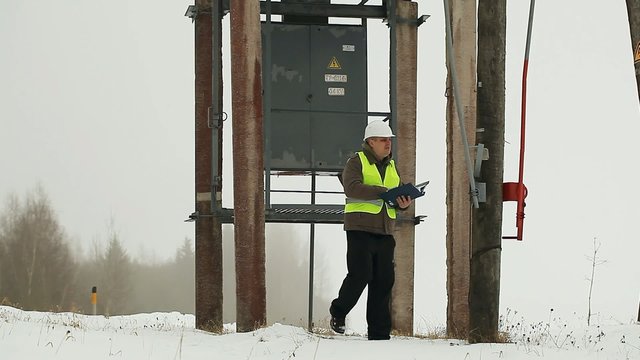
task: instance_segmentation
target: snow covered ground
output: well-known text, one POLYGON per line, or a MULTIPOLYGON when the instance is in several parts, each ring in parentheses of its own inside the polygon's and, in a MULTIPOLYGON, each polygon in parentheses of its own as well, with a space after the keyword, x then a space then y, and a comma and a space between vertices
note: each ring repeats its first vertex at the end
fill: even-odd
POLYGON ((0 305, 0 359, 64 359, 68 360, 101 359, 214 359, 219 360, 246 359, 308 359, 329 360, 352 359, 456 359, 460 360, 519 359, 640 359, 640 324, 601 323, 589 326, 578 319, 570 321, 550 317, 549 321, 527 324, 522 321, 506 320, 504 325, 514 342, 506 344, 469 344, 459 340, 394 337, 388 341, 369 341, 358 335, 340 336, 312 334, 299 327, 277 324, 248 333, 235 333, 232 325, 226 327, 225 334, 219 335, 196 330, 194 316, 177 313, 158 313, 111 317, 82 315, 71 313, 51 313, 24 311, 0 305))

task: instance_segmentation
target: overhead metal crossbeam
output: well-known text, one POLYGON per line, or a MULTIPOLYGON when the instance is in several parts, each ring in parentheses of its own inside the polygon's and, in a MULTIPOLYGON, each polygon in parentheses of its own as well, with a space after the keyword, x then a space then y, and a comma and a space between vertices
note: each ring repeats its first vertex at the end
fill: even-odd
MULTIPOLYGON (((338 17, 343 18, 376 18, 383 19, 388 17, 386 5, 387 1, 383 1, 383 5, 364 5, 365 1, 357 5, 335 4, 294 3, 274 2, 260 1, 260 10, 262 14, 267 13, 267 6, 271 7, 270 12, 272 15, 305 16, 338 17)), ((211 8, 199 8, 192 4, 184 15, 193 19, 200 14, 211 14, 211 8)), ((230 0, 222 0, 222 8, 223 14, 228 13, 230 8, 230 0)))
MULTIPOLYGON (((355 5, 333 4, 294 3, 271 2, 271 14, 276 15, 320 16, 329 17, 362 18, 386 18, 387 14, 386 7, 382 5, 355 5)), ((260 1, 261 13, 266 13, 268 5, 266 1, 260 1)))

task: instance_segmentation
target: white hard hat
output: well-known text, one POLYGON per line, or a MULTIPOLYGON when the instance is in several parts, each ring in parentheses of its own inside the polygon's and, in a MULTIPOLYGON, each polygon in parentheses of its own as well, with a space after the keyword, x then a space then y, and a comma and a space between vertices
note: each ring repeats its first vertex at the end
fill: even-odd
POLYGON ((388 123, 381 120, 375 120, 370 122, 365 129, 364 136, 364 140, 371 137, 386 137, 384 138, 392 137, 396 137, 392 132, 391 128, 389 127, 388 123))

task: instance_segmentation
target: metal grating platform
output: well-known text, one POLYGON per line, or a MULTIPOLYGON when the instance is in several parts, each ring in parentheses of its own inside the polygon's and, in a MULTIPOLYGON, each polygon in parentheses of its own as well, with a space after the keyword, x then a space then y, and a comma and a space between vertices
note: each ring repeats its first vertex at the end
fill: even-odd
MULTIPOLYGON (((265 222, 278 223, 297 223, 320 224, 340 224, 344 223, 344 205, 315 205, 293 204, 278 204, 265 211, 265 222)), ((217 213, 223 224, 230 224, 234 223, 234 209, 222 208, 217 213)), ((427 217, 424 215, 420 215, 410 218, 399 215, 396 221, 408 221, 418 225, 427 217)), ((208 214, 201 214, 194 212, 184 221, 189 222, 195 221, 201 218, 209 218, 214 215, 208 214)))
POLYGON ((271 209, 268 209, 265 215, 265 222, 272 222, 315 223, 340 224, 343 223, 344 205, 311 205, 289 204, 273 204, 271 209))
MULTIPOLYGON (((278 223, 298 223, 343 224, 344 205, 340 205, 318 204, 314 205, 296 204, 272 204, 273 207, 265 210, 265 222, 278 223)), ((217 213, 223 223, 229 224, 234 222, 234 209, 222 208, 217 213)), ((209 214, 200 214, 196 212, 191 214, 186 221, 195 221, 201 218, 213 217, 209 214)))

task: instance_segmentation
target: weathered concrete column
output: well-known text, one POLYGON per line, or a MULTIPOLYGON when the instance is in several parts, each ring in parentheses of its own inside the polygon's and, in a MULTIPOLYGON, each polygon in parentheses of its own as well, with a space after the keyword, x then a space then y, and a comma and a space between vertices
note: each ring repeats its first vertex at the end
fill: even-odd
MULTIPOLYGON (((469 306, 468 302, 470 271, 471 215, 470 187, 461 134, 452 91, 451 77, 449 75, 447 89, 447 192, 446 196, 447 212, 447 291, 448 295, 447 318, 447 332, 450 337, 466 338, 468 333, 469 319, 469 306)), ((458 88, 464 110, 465 127, 469 145, 475 144, 476 119, 476 0, 451 0, 451 9, 455 65, 459 81, 458 88)), ((451 64, 447 63, 450 72, 451 64)))
MULTIPOLYGON (((408 1, 396 1, 396 12, 397 18, 395 35, 396 53, 395 61, 397 78, 396 97, 396 123, 397 147, 394 151, 398 160, 398 169, 404 183, 411 182, 415 184, 416 151, 417 61, 417 3, 408 1)), ((398 217, 396 229, 394 236, 396 240, 395 259, 395 282, 392 294, 392 315, 393 329, 402 334, 413 335, 414 297, 414 258, 415 226, 412 220, 415 215, 415 206, 411 205, 409 209, 398 213, 398 217)))
MULTIPOLYGON (((195 231, 195 270, 196 292, 195 296, 196 328, 216 332, 222 331, 222 246, 221 223, 215 218, 211 217, 212 209, 212 133, 208 126, 208 110, 213 100, 212 82, 213 68, 213 35, 212 16, 206 11, 201 11, 195 19, 195 193, 195 211, 204 216, 196 218, 195 231)), ((198 0, 195 5, 202 10, 209 10, 217 1, 206 0, 198 0)), ((217 75, 222 78, 221 72, 217 75)))
POLYGON ((261 73, 262 61, 260 15, 259 0, 231 1, 231 47, 233 156, 234 198, 234 219, 236 264, 237 332, 251 331, 266 323, 265 249, 264 181, 262 88, 261 73))
POLYGON ((478 5, 478 42, 477 75, 478 80, 477 99, 477 125, 482 131, 477 133, 477 139, 489 152, 489 158, 482 162, 481 173, 477 180, 486 184, 486 202, 480 204, 473 214, 472 251, 470 274, 469 308, 470 312, 470 325, 469 342, 494 342, 498 340, 501 250, 502 243, 503 183, 504 160, 505 102, 505 62, 506 40, 506 0, 479 0, 478 5))

